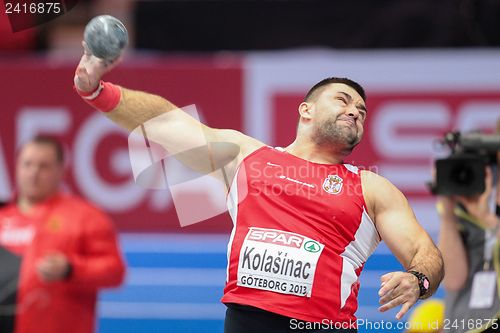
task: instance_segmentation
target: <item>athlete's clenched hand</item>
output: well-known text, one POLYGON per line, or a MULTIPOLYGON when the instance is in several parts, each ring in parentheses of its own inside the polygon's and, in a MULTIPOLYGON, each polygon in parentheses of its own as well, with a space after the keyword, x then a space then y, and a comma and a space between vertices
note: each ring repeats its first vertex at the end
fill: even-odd
POLYGON ((109 63, 102 59, 95 57, 89 50, 85 42, 81 42, 84 49, 84 53, 81 58, 75 73, 74 80, 75 87, 79 90, 85 92, 92 92, 96 90, 103 75, 109 71, 121 61, 121 57, 111 63, 109 63))
POLYGON ((401 319, 406 313, 417 301, 420 295, 420 291, 417 278, 413 274, 405 272, 392 272, 386 274, 381 277, 381 286, 379 293, 380 298, 379 303, 383 306, 379 307, 379 311, 384 312, 397 306, 402 305, 401 310, 396 314, 396 319, 401 319))

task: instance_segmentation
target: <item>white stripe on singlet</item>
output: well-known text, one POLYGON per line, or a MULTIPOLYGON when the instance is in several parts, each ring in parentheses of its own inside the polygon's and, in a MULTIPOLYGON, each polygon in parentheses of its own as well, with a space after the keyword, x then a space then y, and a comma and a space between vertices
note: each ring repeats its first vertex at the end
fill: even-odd
POLYGON ((347 246, 342 254, 343 262, 341 280, 341 308, 343 308, 351 292, 352 285, 358 280, 359 276, 356 275, 355 270, 362 266, 380 243, 380 237, 376 229, 374 224, 364 208, 363 211, 360 224, 352 242, 347 246))

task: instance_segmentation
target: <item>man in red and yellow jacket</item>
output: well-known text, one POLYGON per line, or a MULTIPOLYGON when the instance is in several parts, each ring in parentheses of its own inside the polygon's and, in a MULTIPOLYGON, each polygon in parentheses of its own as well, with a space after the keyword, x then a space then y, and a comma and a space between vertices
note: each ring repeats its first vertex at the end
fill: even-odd
POLYGON ((81 198, 61 193, 59 189, 63 174, 63 149, 56 140, 45 137, 37 137, 22 147, 18 154, 16 168, 17 197, 15 201, 0 210, 0 268, 0 313, 0 332, 5 333, 49 333, 90 333, 94 331, 97 293, 100 288, 120 285, 124 277, 125 267, 121 256, 112 224, 105 214, 81 198))

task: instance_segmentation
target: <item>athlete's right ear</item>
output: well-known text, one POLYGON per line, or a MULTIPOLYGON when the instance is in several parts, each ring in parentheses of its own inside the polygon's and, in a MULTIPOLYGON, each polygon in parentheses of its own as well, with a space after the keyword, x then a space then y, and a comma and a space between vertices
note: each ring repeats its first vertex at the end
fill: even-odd
POLYGON ((312 113, 313 109, 311 104, 307 102, 303 102, 299 105, 298 110, 301 117, 307 119, 311 119, 312 117, 312 113))

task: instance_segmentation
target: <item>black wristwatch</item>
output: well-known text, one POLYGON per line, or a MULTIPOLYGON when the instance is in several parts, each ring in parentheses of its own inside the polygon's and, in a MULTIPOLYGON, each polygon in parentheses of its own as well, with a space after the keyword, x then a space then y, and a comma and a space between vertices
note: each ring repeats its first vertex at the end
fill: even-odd
POLYGON ((430 284, 429 280, 423 273, 416 271, 411 270, 407 271, 407 272, 414 275, 418 279, 418 283, 420 291, 420 293, 419 297, 423 297, 427 292, 429 290, 430 284))

